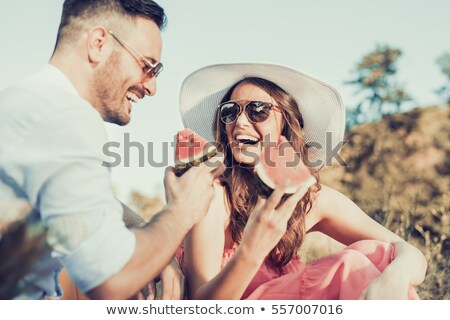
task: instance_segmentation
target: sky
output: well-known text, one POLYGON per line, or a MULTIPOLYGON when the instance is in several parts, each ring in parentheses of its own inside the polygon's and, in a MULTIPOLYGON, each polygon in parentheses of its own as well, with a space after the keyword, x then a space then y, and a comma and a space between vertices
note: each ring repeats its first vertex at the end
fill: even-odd
MULTIPOLYGON (((442 103, 434 91, 446 82, 436 63, 437 56, 450 51, 448 36, 450 32, 450 1, 442 0, 418 1, 408 0, 348 0, 344 1, 322 0, 311 1, 297 0, 264 1, 260 0, 159 0, 159 4, 165 9, 168 17, 168 26, 162 34, 164 71, 158 78, 158 91, 156 96, 142 100, 133 109, 131 123, 124 127, 106 125, 110 140, 119 142, 122 156, 126 133, 131 141, 147 146, 152 142, 151 157, 156 163, 168 158, 172 164, 173 148, 163 152, 162 143, 172 142, 176 133, 183 128, 178 109, 178 95, 182 81, 190 73, 208 64, 242 62, 264 62, 284 65, 301 70, 334 86, 340 91, 346 106, 353 106, 358 101, 354 94, 356 88, 343 84, 352 78, 356 63, 379 44, 385 44, 401 49, 404 55, 399 59, 397 79, 414 98, 414 104, 421 106, 442 103)), ((63 0, 32 0, 28 1, 0 1, 0 37, 1 41, 0 60, 0 90, 48 62, 54 46, 63 0)), ((128 203, 130 191, 138 191, 148 196, 161 191, 165 168, 152 166, 147 163, 140 168, 136 150, 131 149, 129 166, 121 165, 112 169, 113 184, 120 200, 128 203)))

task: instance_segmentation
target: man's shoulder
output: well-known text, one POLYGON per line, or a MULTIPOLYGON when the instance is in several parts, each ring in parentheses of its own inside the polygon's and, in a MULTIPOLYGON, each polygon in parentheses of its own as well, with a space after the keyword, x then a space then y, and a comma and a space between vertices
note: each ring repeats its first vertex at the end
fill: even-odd
POLYGON ((56 83, 55 79, 44 72, 39 71, 27 76, 0 92, 0 135, 12 139, 8 142, 18 142, 37 131, 53 130, 66 127, 71 127, 73 132, 82 131, 105 130, 101 117, 97 111, 85 100, 56 83))
POLYGON ((67 79, 56 73, 57 71, 49 72, 50 66, 45 66, 39 70, 26 76, 20 80, 12 84, 0 93, 0 112, 3 113, 5 109, 11 112, 16 112, 22 108, 33 111, 35 113, 53 113, 75 108, 81 112, 91 113, 94 115, 98 112, 85 100, 80 97, 67 79))

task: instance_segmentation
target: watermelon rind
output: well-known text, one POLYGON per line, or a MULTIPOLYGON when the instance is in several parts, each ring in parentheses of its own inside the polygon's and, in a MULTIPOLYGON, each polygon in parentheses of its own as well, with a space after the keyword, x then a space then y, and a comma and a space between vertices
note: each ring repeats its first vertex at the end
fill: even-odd
POLYGON ((217 148, 214 146, 209 146, 209 148, 205 150, 203 150, 203 153, 197 157, 190 160, 186 160, 186 161, 179 160, 175 162, 175 172, 178 177, 182 175, 190 168, 194 166, 198 166, 201 163, 208 160, 216 155, 218 151, 217 152, 217 148))
MULTIPOLYGON (((254 171, 254 181, 259 194, 265 198, 271 197, 270 196, 277 186, 275 184, 269 176, 267 175, 263 165, 259 163, 259 164, 255 166, 254 171)), ((308 188, 316 183, 316 179, 311 175, 307 180, 299 184, 294 184, 290 186, 285 189, 285 195, 290 195, 295 193, 300 187, 304 187, 308 188)))

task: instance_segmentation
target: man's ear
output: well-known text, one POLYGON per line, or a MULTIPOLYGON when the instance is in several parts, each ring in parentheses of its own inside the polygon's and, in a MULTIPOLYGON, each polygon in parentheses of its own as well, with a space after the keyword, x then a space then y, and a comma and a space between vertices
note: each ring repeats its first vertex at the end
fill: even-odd
POLYGON ((111 51, 111 47, 107 45, 107 40, 109 35, 107 30, 103 27, 96 27, 89 30, 87 37, 87 50, 89 61, 93 63, 98 63, 107 57, 111 51))

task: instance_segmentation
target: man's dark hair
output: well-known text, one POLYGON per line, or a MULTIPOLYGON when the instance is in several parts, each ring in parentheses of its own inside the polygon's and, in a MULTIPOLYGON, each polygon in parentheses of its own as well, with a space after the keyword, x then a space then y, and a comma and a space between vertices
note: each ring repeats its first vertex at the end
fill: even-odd
POLYGON ((56 46, 63 42, 73 40, 81 33, 79 32, 93 27, 92 23, 99 24, 99 23, 106 24, 106 27, 118 29, 120 26, 121 30, 128 28, 123 23, 127 21, 132 22, 133 18, 137 17, 141 17, 154 21, 160 30, 166 26, 167 20, 164 9, 152 0, 65 0, 63 6, 61 21, 58 31, 56 46))

